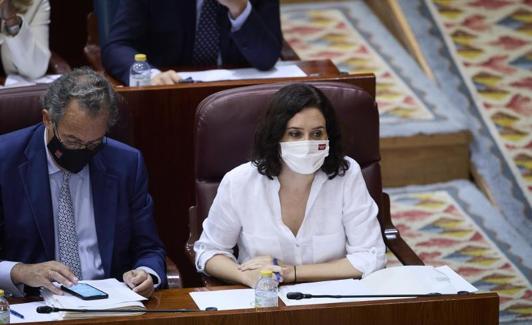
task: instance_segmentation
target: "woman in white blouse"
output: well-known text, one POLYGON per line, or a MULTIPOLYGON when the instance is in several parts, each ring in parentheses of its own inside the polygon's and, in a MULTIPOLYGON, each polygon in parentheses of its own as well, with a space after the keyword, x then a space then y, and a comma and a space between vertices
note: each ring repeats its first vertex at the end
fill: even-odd
POLYGON ((48 46, 50 15, 50 5, 48 0, 0 0, 0 19, 1 23, 0 44, 1 61, 6 74, 18 74, 31 79, 35 79, 44 75, 48 67, 51 54, 48 46))
POLYGON ((253 287, 258 278, 260 269, 270 269, 280 273, 285 283, 361 277, 383 267, 385 263, 385 249, 377 217, 378 207, 369 194, 358 163, 343 154, 340 133, 332 106, 326 96, 312 85, 295 84, 284 87, 275 94, 265 115, 257 128, 251 162, 239 166, 227 173, 222 180, 207 219, 203 222, 203 233, 194 246, 197 270, 228 282, 239 283, 253 287), (238 246, 238 260, 233 254, 234 245, 238 246))

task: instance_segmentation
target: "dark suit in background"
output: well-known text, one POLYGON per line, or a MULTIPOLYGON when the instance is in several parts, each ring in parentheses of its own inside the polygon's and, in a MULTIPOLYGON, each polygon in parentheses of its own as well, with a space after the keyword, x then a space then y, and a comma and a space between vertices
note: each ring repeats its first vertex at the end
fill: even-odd
MULTIPOLYGON (((129 69, 136 53, 145 53, 151 65, 157 68, 167 68, 177 66, 192 66, 192 54, 196 30, 196 0, 122 0, 117 11, 107 44, 103 48, 102 56, 103 64, 108 72, 126 84, 129 82, 129 69)), ((223 64, 250 65, 261 70, 267 70, 273 66, 280 56, 282 45, 282 35, 280 23, 279 4, 278 0, 250 0, 253 9, 242 27, 237 32, 231 32, 231 23, 228 17, 227 8, 223 7, 218 16, 218 23, 220 27, 220 50, 223 64)))
MULTIPOLYGON (((109 139, 102 149, 93 157, 89 163, 95 222, 99 250, 105 277, 113 277, 121 281, 123 273, 139 266, 148 266, 161 277, 161 286, 166 286, 165 253, 163 246, 157 235, 156 227, 152 215, 152 200, 147 191, 147 177, 143 160, 139 151, 119 142, 109 139)), ((25 263, 37 263, 55 260, 54 219, 52 205, 43 124, 33 126, 0 136, 0 259, 25 263)))

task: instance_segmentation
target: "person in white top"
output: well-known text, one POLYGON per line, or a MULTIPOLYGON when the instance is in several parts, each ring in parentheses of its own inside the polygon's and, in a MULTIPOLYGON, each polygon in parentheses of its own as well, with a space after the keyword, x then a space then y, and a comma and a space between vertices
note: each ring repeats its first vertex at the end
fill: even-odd
POLYGON ((203 233, 194 246, 196 267, 199 271, 227 282, 238 283, 253 287, 261 269, 270 269, 280 274, 284 282, 302 282, 361 277, 385 266, 385 247, 377 217, 378 207, 369 194, 359 166, 356 161, 343 154, 340 132, 331 103, 322 92, 311 85, 294 84, 282 88, 275 94, 265 115, 257 128, 251 162, 239 166, 227 173, 222 180, 208 216, 203 224, 203 233), (238 245, 238 259, 234 256, 233 247, 238 245))
POLYGON ((48 43, 49 37, 50 9, 50 5, 48 0, 0 0, 0 20, 1 24, 0 41, 0 49, 2 66, 6 74, 18 74, 31 79, 35 79, 43 76, 46 72, 48 67, 51 54, 48 43))

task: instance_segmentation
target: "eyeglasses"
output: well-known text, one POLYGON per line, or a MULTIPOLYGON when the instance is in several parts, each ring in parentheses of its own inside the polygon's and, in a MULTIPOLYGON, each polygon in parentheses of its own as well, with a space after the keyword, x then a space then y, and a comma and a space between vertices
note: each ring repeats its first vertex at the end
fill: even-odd
POLYGON ((53 127, 54 133, 55 135, 61 143, 62 144, 68 149, 75 150, 80 150, 84 149, 91 150, 96 150, 98 147, 106 142, 106 137, 104 136, 101 138, 97 140, 91 142, 85 143, 79 141, 65 140, 61 139, 61 138, 57 129, 57 127, 54 123, 53 127))

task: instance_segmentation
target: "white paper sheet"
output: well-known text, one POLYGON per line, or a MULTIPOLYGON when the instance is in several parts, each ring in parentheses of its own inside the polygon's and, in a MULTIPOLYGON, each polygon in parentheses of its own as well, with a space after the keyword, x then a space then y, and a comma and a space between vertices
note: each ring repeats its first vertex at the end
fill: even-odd
POLYGON ((435 268, 431 266, 400 266, 379 270, 360 280, 346 279, 348 280, 327 281, 284 286, 280 287, 279 296, 287 306, 332 303, 355 301, 367 301, 372 300, 395 299, 393 298, 343 298, 339 299, 329 298, 316 298, 297 300, 288 299, 285 295, 289 292, 299 292, 317 295, 352 295, 421 294, 437 293, 446 294, 454 294, 460 291, 476 292, 479 291, 447 266, 435 268))
POLYGON ((91 309, 103 309, 116 308, 126 306, 144 306, 140 301, 147 300, 146 298, 134 292, 123 283, 113 278, 112 279, 80 281, 80 282, 89 284, 107 293, 109 297, 107 299, 89 300, 83 300, 75 296, 69 294, 65 292, 64 295, 54 295, 49 292, 43 293, 43 296, 47 304, 57 307, 78 309, 82 308, 91 309))
POLYGON ((59 314, 57 313, 41 314, 36 312, 36 308, 40 306, 45 306, 45 304, 42 300, 37 302, 34 302, 18 304, 13 304, 9 307, 16 311, 24 316, 24 320, 12 314, 10 316, 10 323, 18 323, 39 322, 59 320, 61 319, 59 314))
POLYGON ((182 79, 187 79, 189 78, 196 82, 207 82, 227 80, 263 79, 276 78, 301 77, 305 77, 306 73, 301 70, 296 64, 278 64, 268 71, 260 71, 254 68, 230 69, 220 69, 191 72, 178 72, 182 79))
POLYGON ((254 297, 254 289, 235 289, 233 290, 223 290, 211 291, 191 292, 189 293, 192 298, 200 310, 204 310, 208 307, 215 307, 219 310, 246 309, 255 308, 254 297))
POLYGON ((32 80, 24 77, 20 75, 8 75, 5 81, 4 87, 8 88, 9 87, 15 87, 30 86, 38 84, 44 84, 51 83, 57 79, 62 75, 58 74, 52 74, 50 75, 46 75, 40 78, 32 80))

